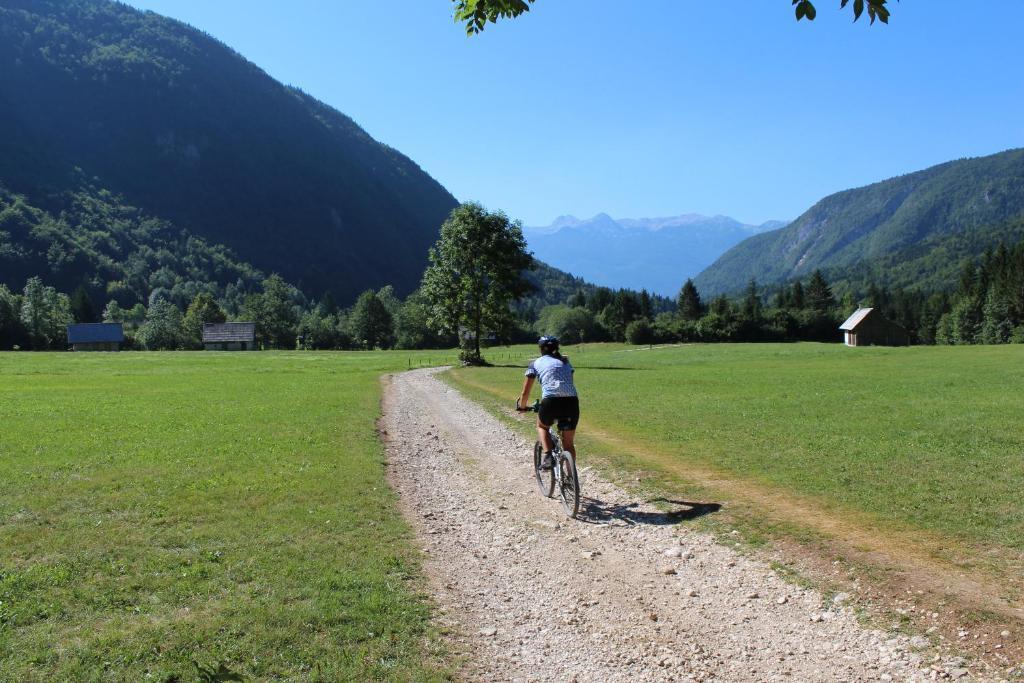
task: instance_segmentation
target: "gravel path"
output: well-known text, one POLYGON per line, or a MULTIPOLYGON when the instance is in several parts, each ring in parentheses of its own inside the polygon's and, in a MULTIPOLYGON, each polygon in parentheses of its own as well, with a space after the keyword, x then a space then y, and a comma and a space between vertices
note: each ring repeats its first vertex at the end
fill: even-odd
POLYGON ((864 629, 841 598, 826 604, 819 593, 786 583, 764 563, 742 556, 705 533, 694 531, 687 520, 709 510, 680 503, 668 514, 635 499, 582 466, 584 507, 581 521, 566 520, 558 500, 541 498, 532 478, 532 447, 489 414, 432 375, 438 370, 416 370, 391 377, 385 394, 382 426, 388 441, 389 476, 427 555, 426 569, 434 596, 454 629, 453 645, 467 656, 463 677, 483 681, 844 681, 971 679, 962 662, 936 661, 926 641, 864 629))

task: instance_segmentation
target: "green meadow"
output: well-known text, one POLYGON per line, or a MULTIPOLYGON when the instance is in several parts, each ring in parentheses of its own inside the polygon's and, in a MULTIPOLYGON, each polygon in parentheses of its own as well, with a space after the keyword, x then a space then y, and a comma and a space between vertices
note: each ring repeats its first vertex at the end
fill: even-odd
MULTIPOLYGON (((423 592, 416 551, 384 479, 383 448, 376 434, 381 374, 454 361, 454 352, 272 352, 229 354, 228 353, 0 354, 0 680, 443 680, 449 675, 423 592)), ((885 527, 919 530, 968 548, 995 548, 1019 556, 1024 547, 1024 429, 1024 346, 847 349, 834 344, 680 346, 650 349, 608 344, 571 349, 584 411, 579 434, 583 466, 595 459, 631 474, 675 472, 680 477, 655 480, 664 494, 691 499, 716 493, 708 472, 724 481, 751 482, 781 496, 810 500, 837 518, 870 519, 885 527), (685 481, 689 470, 703 472, 700 485, 685 481)), ((493 410, 509 413, 531 347, 489 350, 494 367, 452 369, 448 379, 493 410)))
POLYGON ((0 354, 0 668, 0 681, 115 680, 193 681, 271 679, 306 680, 432 680, 445 678, 419 577, 417 556, 384 478, 382 446, 375 431, 382 374, 416 364, 450 361, 450 353, 222 353, 51 354, 0 354))
MULTIPOLYGON (((727 481, 752 482, 769 491, 815 501, 820 508, 876 521, 880 527, 916 529, 964 544, 1002 548, 1018 555, 1024 546, 1024 345, 951 347, 847 348, 838 344, 720 344, 653 348, 598 345, 565 349, 577 370, 582 416, 578 437, 583 465, 589 452, 629 471, 665 469, 666 462, 685 479, 688 466, 727 481)), ((510 407, 522 380, 522 367, 531 348, 496 359, 501 367, 456 369, 448 374, 451 382, 495 409, 510 407)), ((686 495, 685 481, 675 493, 686 495)))

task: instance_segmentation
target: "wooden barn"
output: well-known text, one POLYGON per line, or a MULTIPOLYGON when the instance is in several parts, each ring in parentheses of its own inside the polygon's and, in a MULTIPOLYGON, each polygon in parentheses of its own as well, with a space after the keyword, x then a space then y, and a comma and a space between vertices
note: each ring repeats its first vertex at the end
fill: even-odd
POLYGON ((253 351, 258 350, 255 340, 255 323, 249 322, 228 322, 224 323, 207 323, 203 324, 202 338, 205 350, 228 351, 253 351))
POLYGON ((124 341, 123 327, 121 323, 83 323, 67 325, 67 337, 68 343, 73 351, 119 351, 124 341))
POLYGON ((859 308, 839 328, 844 334, 844 343, 848 346, 909 346, 909 335, 904 328, 888 320, 876 308, 859 308))

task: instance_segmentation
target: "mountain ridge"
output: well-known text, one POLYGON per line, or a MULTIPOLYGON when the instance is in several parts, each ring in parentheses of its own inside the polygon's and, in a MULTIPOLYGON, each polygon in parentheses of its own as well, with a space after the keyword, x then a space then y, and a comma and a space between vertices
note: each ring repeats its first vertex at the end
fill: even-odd
MULTIPOLYGON (((226 247, 257 269, 278 273, 314 297, 330 291, 340 300, 352 300, 363 289, 391 284, 402 296, 418 286, 427 252, 456 199, 408 157, 374 139, 349 117, 296 88, 282 85, 229 47, 184 23, 106 0, 6 0, 0 4, 0 183, 57 216, 72 195, 94 186, 122 198, 123 202, 208 242, 226 247)), ((96 272, 72 272, 65 279, 95 280, 96 272)))
MULTIPOLYGON (((1024 149, 1017 148, 985 156, 955 160, 826 196, 784 228, 754 236, 729 249, 695 278, 698 288, 707 295, 740 291, 751 278, 768 285, 808 276, 814 269, 830 270, 837 278, 852 270, 863 272, 872 262, 883 261, 897 253, 909 253, 919 246, 940 250, 943 237, 998 230, 1009 221, 1024 216, 1024 149)), ((989 242, 981 234, 974 239, 980 244, 989 242)), ((942 253, 933 250, 932 258, 938 261, 942 253)), ((906 281, 893 284, 911 285, 906 281)), ((877 274, 884 280, 885 272, 877 274)))

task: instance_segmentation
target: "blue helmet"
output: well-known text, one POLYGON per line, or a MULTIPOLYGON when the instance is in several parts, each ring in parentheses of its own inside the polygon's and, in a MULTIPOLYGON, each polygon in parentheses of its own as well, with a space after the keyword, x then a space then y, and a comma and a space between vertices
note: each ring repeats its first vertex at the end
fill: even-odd
POLYGON ((538 346, 544 351, 550 352, 558 350, 560 343, 558 338, 554 336, 550 336, 544 335, 538 341, 538 346))

